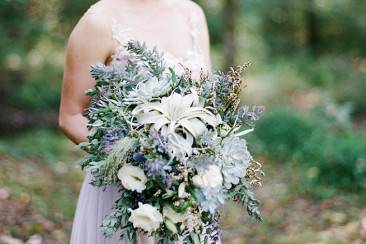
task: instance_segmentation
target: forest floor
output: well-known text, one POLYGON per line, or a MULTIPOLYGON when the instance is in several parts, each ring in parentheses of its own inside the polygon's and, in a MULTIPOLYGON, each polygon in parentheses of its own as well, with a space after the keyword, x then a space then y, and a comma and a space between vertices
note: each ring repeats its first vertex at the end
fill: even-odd
MULTIPOLYGON (((47 130, 37 130, 10 137, 0 139, 0 243, 15 244, 64 244, 68 243, 74 211, 83 175, 75 166, 75 162, 82 156, 61 134, 47 130)), ((323 200, 316 200, 298 193, 296 189, 296 175, 301 173, 295 168, 285 168, 280 164, 264 162, 264 168, 267 174, 262 188, 257 191, 258 198, 262 200, 264 222, 259 224, 248 218, 243 208, 229 203, 222 212, 223 243, 237 244, 250 243, 366 243, 366 207, 362 206, 358 196, 352 195, 340 194, 331 199, 323 200)))

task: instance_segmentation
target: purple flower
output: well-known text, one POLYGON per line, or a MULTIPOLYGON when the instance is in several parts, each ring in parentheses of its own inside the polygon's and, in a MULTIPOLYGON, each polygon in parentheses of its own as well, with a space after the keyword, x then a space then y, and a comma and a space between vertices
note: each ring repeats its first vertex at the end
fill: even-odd
POLYGON ((113 148, 113 145, 119 140, 124 137, 127 136, 128 132, 126 129, 120 128, 114 128, 107 130, 104 134, 101 140, 100 149, 102 152, 106 153, 110 152, 113 148))
POLYGON ((148 176, 153 177, 155 178, 160 177, 163 183, 168 189, 172 187, 172 179, 168 172, 172 172, 172 168, 169 164, 168 166, 168 161, 162 158, 158 158, 160 159, 147 160, 145 164, 145 171, 148 176))
POLYGON ((153 130, 150 131, 150 136, 153 140, 155 145, 156 150, 160 153, 168 152, 168 149, 166 145, 166 140, 158 131, 153 129, 153 130))
POLYGON ((255 114, 259 117, 260 116, 265 112, 265 106, 255 106, 254 109, 255 114))
POLYGON ((168 161, 162 158, 160 158, 158 159, 148 160, 145 165, 146 165, 146 171, 148 176, 156 177, 159 176, 165 177, 167 173, 167 172, 171 171, 171 166, 167 165, 168 161))
POLYGON ((208 243, 212 244, 216 244, 219 243, 221 232, 220 228, 219 227, 219 215, 217 212, 212 218, 209 223, 205 226, 206 229, 210 231, 208 236, 208 243))
POLYGON ((171 177, 167 175, 167 176, 163 178, 163 182, 166 187, 166 188, 170 189, 172 186, 172 178, 171 177))
POLYGON ((244 107, 240 107, 235 114, 236 115, 232 118, 231 118, 234 122, 236 119, 236 118, 243 122, 243 123, 247 123, 252 124, 259 119, 264 112, 265 111, 265 107, 263 106, 255 106, 251 107, 247 106, 242 106, 244 107))
POLYGON ((154 177, 160 174, 162 167, 162 165, 158 162, 160 161, 155 160, 153 161, 148 161, 146 165, 146 169, 147 173, 148 176, 152 176, 154 177))

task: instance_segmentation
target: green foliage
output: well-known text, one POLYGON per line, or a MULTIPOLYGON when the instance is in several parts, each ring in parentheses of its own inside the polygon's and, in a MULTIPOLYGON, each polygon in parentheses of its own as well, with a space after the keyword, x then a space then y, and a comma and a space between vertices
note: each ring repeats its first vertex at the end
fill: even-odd
POLYGON ((230 195, 234 200, 236 202, 246 206, 247 211, 249 215, 253 217, 256 221, 260 222, 263 220, 261 215, 260 208, 260 203, 255 197, 253 193, 250 189, 250 187, 246 182, 242 182, 244 183, 236 186, 231 189, 230 190, 230 195))
MULTIPOLYGON (((362 114, 366 106, 362 95, 365 91, 364 86, 364 64, 363 57, 366 51, 363 45, 366 41, 365 16, 362 11, 365 7, 365 3, 357 0, 345 1, 300 1, 278 0, 269 2, 264 0, 256 1, 238 1, 241 11, 236 32, 239 45, 238 54, 256 53, 250 59, 254 61, 261 59, 261 55, 270 56, 273 62, 269 60, 263 65, 278 62, 278 57, 285 57, 286 62, 281 64, 289 67, 299 73, 299 80, 294 82, 305 81, 311 86, 320 86, 330 91, 340 101, 351 101, 354 107, 355 116, 362 114), (313 8, 315 19, 315 30, 317 37, 315 44, 309 42, 309 8, 313 8), (307 55, 307 51, 316 45, 316 55, 307 55)), ((62 65, 58 60, 56 65, 54 59, 60 60, 59 53, 63 52, 65 43, 69 33, 78 20, 95 0, 79 1, 66 0, 62 1, 58 0, 43 1, 39 0, 14 0, 0 2, 0 71, 2 104, 28 110, 57 109, 59 97, 58 91, 61 79, 62 65), (44 60, 40 66, 35 65, 34 53, 44 60)), ((212 42, 218 57, 222 57, 222 34, 226 29, 221 18, 224 1, 218 1, 196 0, 206 12, 212 42)), ((259 67, 260 72, 273 72, 263 67, 259 67)), ((248 57, 242 60, 247 61, 248 57)))
POLYGON ((59 2, 58 15, 60 19, 60 22, 63 23, 62 25, 67 32, 70 32, 72 28, 77 22, 80 18, 82 14, 83 13, 93 4, 97 2, 97 0, 89 0, 79 1, 67 0, 63 0, 61 1, 57 1, 59 2))
POLYGON ((334 97, 336 101, 344 103, 350 103, 352 107, 352 113, 355 115, 360 115, 366 110, 366 102, 362 95, 366 92, 366 74, 362 69, 362 61, 336 55, 323 56, 314 60, 313 58, 308 55, 300 55, 293 58, 296 65, 291 67, 296 70, 302 80, 306 82, 308 86, 315 87, 326 90, 334 97))
POLYGON ((70 149, 66 145, 62 135, 58 132, 50 130, 42 129, 34 129, 34 130, 22 133, 21 136, 4 136, 0 137, 0 153, 6 153, 17 159, 20 159, 29 157, 37 159, 41 159, 48 163, 55 164, 62 158, 66 155, 70 153, 70 149))
POLYGON ((163 59, 163 53, 160 53, 156 47, 152 50, 147 49, 146 43, 142 43, 138 41, 131 41, 128 45, 128 50, 136 55, 137 58, 143 62, 146 62, 146 66, 151 74, 155 75, 156 77, 160 77, 166 68, 163 59))
POLYGON ((294 51, 297 52, 315 48, 318 51, 330 53, 346 53, 352 55, 365 55, 364 43, 366 42, 365 19, 364 11, 365 7, 365 3, 357 0, 347 1, 331 1, 321 2, 312 0, 306 1, 300 1, 278 0, 269 2, 265 0, 259 0, 257 1, 247 1, 243 6, 243 14, 246 18, 250 17, 255 19, 257 24, 257 29, 268 47, 270 52, 277 55, 292 55, 294 51))
POLYGON ((361 116, 365 115, 366 107, 366 99, 363 97, 366 92, 366 73, 361 71, 360 69, 356 70, 348 69, 343 70, 346 71, 350 70, 345 78, 340 81, 338 86, 331 88, 333 93, 336 100, 342 103, 349 103, 352 107, 352 114, 355 116, 361 116))
POLYGON ((0 63, 2 63, 8 54, 15 51, 23 55, 30 50, 43 33, 45 23, 44 18, 35 11, 29 11, 33 8, 37 8, 37 1, 15 0, 10 1, 0 1, 0 50, 0 63))
POLYGON ((21 68, 25 62, 24 58, 34 46, 42 35, 44 30, 45 23, 43 17, 36 13, 29 10, 35 5, 32 1, 16 0, 14 1, 0 1, 0 80, 2 81, 0 95, 5 95, 8 88, 19 84, 20 80, 24 78, 24 72, 21 68))
POLYGON ((313 125, 304 119, 298 114, 282 108, 278 108, 278 109, 271 111, 264 115, 262 119, 259 120, 256 126, 255 134, 264 145, 263 152, 267 155, 276 159, 285 161, 289 161, 298 150, 303 147, 304 143, 311 135, 314 129, 313 125))
POLYGON ((333 186, 332 187, 350 190, 355 190, 366 189, 366 135, 351 133, 330 134, 320 130, 315 133, 305 144, 301 151, 302 157, 300 162, 311 169, 305 177, 312 183, 311 187, 316 188, 318 184, 333 186))
MULTIPOLYGON (((113 147, 113 149, 104 160, 98 161, 91 161, 89 169, 90 167, 91 172, 95 178, 90 182, 94 186, 106 186, 115 184, 117 181, 117 174, 118 170, 128 159, 128 154, 134 151, 138 146, 137 142, 139 142, 134 138, 124 137, 117 142, 113 147)), ((89 157, 96 158, 91 156, 89 157)), ((89 161, 89 158, 86 159, 89 161)))
POLYGON ((291 164, 294 163, 298 164, 303 171, 299 176, 299 190, 305 192, 324 198, 332 197, 340 189, 352 191, 366 190, 366 135, 363 133, 352 132, 348 127, 338 123, 333 119, 324 115, 324 113, 318 114, 323 110, 319 109, 305 117, 291 110, 277 109, 264 116, 257 125, 255 134, 262 145, 260 152, 283 163, 291 164))
POLYGON ((60 83, 62 75, 61 70, 54 65, 50 64, 45 64, 39 71, 33 72, 26 77, 24 79, 20 84, 12 86, 8 89, 7 99, 12 102, 12 106, 22 110, 35 111, 43 111, 47 109, 57 108, 59 105, 61 84, 60 83))
POLYGON ((59 94, 63 60, 59 52, 63 51, 65 42, 72 27, 80 17, 83 12, 95 1, 80 1, 82 2, 51 0, 47 1, 39 0, 6 0, 0 2, 0 78, 1 82, 0 96, 1 94, 0 105, 8 107, 15 107, 29 111, 38 111, 46 109, 57 109, 59 102, 59 94))

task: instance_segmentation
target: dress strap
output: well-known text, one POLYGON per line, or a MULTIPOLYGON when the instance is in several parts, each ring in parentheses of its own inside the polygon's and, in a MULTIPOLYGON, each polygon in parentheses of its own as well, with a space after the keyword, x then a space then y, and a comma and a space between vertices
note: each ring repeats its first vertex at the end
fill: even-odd
POLYGON ((201 49, 200 49, 198 40, 199 30, 199 22, 197 14, 193 12, 191 12, 189 16, 190 28, 190 34, 192 42, 192 51, 197 53, 201 53, 201 49))
POLYGON ((132 36, 129 28, 123 28, 119 22, 114 18, 112 18, 112 38, 119 43, 117 44, 124 47, 126 43, 132 39, 132 36))
POLYGON ((114 65, 120 65, 124 67, 126 66, 130 55, 128 51, 127 50, 127 45, 129 41, 133 39, 132 36, 130 29, 128 28, 123 27, 115 18, 112 18, 112 39, 117 42, 117 45, 113 52, 111 56, 111 63, 114 65))

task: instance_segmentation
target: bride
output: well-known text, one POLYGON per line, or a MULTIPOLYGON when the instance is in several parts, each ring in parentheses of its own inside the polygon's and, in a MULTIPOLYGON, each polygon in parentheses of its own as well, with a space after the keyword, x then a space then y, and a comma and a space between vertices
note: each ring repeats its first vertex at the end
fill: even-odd
MULTIPOLYGON (((64 133, 76 144, 87 140, 87 120, 84 116, 84 110, 89 106, 89 97, 85 96, 84 91, 94 86, 95 82, 89 74, 90 66, 99 62, 110 64, 127 61, 125 45, 129 40, 133 39, 145 42, 148 47, 156 47, 165 54, 166 60, 172 65, 188 68, 197 73, 201 70, 210 70, 209 39, 205 17, 201 8, 190 0, 101 0, 92 6, 82 17, 72 32, 68 42, 60 109, 59 124, 64 133)), ((104 190, 90 185, 90 174, 86 173, 80 194, 75 215, 70 244, 113 244, 128 243, 119 239, 117 234, 114 239, 108 240, 104 238, 100 230, 100 226, 104 217, 109 213, 118 193, 117 188, 111 187, 104 190)), ((141 234, 139 238, 141 244, 155 243, 153 238, 141 234)))

